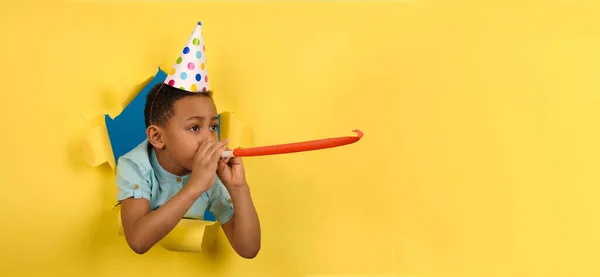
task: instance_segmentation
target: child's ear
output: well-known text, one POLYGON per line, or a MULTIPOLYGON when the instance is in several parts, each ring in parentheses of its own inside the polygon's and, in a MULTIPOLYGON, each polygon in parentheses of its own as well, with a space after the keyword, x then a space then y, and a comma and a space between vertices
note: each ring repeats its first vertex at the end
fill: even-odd
POLYGON ((146 131, 148 140, 150 144, 152 144, 155 148, 160 149, 164 148, 164 143, 162 133, 162 129, 156 125, 152 125, 148 127, 146 131))

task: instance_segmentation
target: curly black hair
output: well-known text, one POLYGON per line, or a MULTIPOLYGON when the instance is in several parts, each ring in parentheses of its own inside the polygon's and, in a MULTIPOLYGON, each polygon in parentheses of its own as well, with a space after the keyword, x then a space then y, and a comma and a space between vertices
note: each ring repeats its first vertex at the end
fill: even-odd
POLYGON ((212 91, 202 92, 190 92, 167 85, 163 83, 157 83, 151 90, 147 96, 144 112, 146 128, 153 124, 164 127, 170 118, 174 115, 173 106, 176 101, 184 97, 197 96, 202 96, 212 98, 212 91))

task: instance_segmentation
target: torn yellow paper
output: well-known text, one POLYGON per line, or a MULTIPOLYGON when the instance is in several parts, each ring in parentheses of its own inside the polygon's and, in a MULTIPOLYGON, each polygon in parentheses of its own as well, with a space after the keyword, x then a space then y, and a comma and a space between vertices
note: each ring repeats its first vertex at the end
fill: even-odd
POLYGON ((236 115, 232 112, 223 112, 220 114, 221 118, 221 140, 225 139, 229 139, 227 147, 233 149, 240 147, 251 147, 252 141, 251 128, 247 125, 242 122, 237 120, 236 115))
POLYGON ((160 241, 161 246, 170 251, 187 252, 200 252, 204 247, 213 242, 220 225, 214 221, 209 221, 190 219, 182 219, 172 231, 160 241))
POLYGON ((82 156, 85 162, 91 166, 96 167, 106 162, 114 169, 116 165, 114 158, 112 154, 112 150, 106 127, 102 122, 100 125, 92 127, 86 135, 83 141, 82 148, 82 156))
MULTIPOLYGON (((164 248, 169 251, 186 252, 200 252, 211 243, 214 241, 219 230, 220 224, 215 221, 208 221, 192 219, 183 219, 158 243, 164 248)), ((120 236, 124 236, 124 232, 120 212, 120 206, 117 206, 118 234, 120 236)))

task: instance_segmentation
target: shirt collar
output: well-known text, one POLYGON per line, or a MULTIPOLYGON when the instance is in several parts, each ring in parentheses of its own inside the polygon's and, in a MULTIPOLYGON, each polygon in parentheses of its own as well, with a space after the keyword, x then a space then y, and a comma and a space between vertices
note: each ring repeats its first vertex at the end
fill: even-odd
POLYGON ((157 178, 170 182, 181 183, 185 184, 189 180, 191 173, 185 174, 187 175, 180 176, 173 174, 167 171, 162 167, 158 161, 156 153, 154 148, 150 146, 150 160, 152 167, 156 173, 157 174, 157 178))

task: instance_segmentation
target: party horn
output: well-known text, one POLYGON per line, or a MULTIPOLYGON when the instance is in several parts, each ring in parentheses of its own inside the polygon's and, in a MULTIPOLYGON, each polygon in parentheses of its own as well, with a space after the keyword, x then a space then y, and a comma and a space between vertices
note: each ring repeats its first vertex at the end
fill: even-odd
POLYGON ((358 141, 363 137, 363 133, 358 129, 352 131, 358 134, 354 137, 342 137, 330 138, 292 143, 282 144, 258 147, 246 148, 238 148, 231 150, 226 150, 220 157, 244 157, 261 156, 283 154, 311 151, 337 147, 354 143, 358 141))

